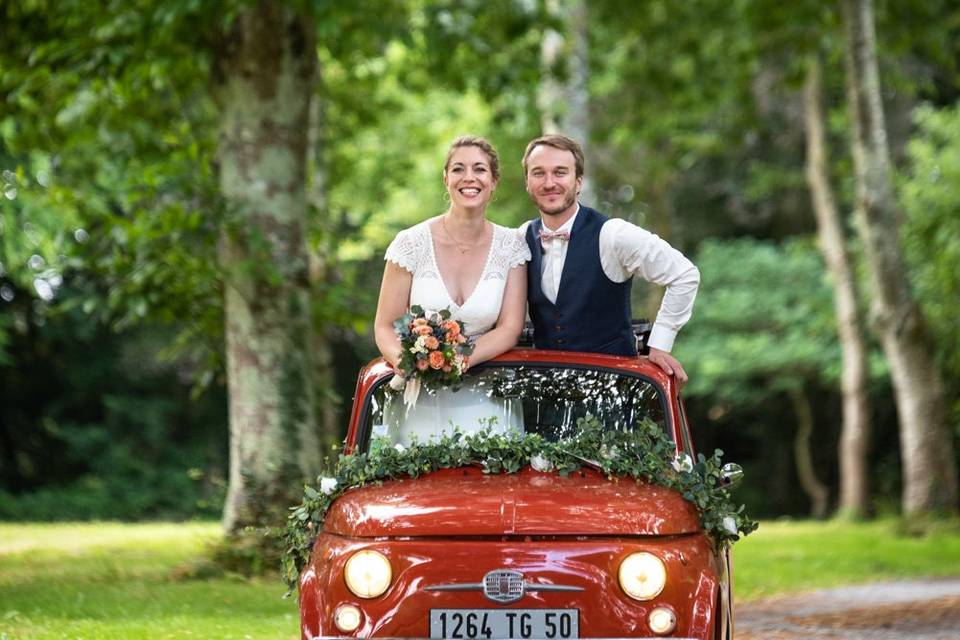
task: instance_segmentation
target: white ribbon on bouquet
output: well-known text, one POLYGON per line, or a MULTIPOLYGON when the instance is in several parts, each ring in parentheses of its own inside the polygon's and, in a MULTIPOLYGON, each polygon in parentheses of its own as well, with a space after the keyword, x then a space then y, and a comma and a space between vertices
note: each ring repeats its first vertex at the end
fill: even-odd
POLYGON ((415 407, 421 388, 421 381, 418 376, 408 380, 400 374, 395 374, 388 384, 390 388, 397 392, 403 389, 403 399, 407 411, 415 407))

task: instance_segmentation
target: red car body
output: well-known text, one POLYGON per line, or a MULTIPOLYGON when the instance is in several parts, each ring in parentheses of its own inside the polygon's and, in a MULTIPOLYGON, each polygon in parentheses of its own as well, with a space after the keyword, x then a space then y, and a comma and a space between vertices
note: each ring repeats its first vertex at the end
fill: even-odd
MULTIPOLYGON (((349 490, 331 506, 299 584, 302 640, 331 637, 433 637, 490 637, 491 629, 478 626, 439 633, 430 621, 440 611, 506 611, 513 637, 533 637, 523 623, 523 613, 576 611, 576 630, 553 628, 550 616, 540 630, 546 637, 617 638, 659 637, 708 639, 733 637, 729 553, 717 549, 699 525, 697 509, 674 491, 628 479, 610 480, 589 468, 566 477, 527 469, 515 474, 484 474, 480 468, 466 467, 349 490), (365 599, 352 594, 344 578, 345 563, 355 552, 371 548, 389 559, 393 578, 383 596, 365 599), (639 601, 628 596, 618 581, 618 567, 624 558, 641 550, 658 556, 668 575, 662 592, 651 600, 639 601), (494 601, 478 586, 489 572, 522 573, 525 586, 522 596, 507 604, 494 601), (337 628, 334 615, 342 605, 352 605, 361 611, 359 626, 348 634, 337 628), (655 608, 670 610, 676 621, 669 633, 655 634, 648 619, 655 608)), ((657 389, 663 399, 665 424, 680 452, 696 457, 674 381, 646 359, 517 348, 482 366, 563 366, 585 371, 597 370, 640 377, 657 389)), ((393 371, 380 359, 367 366, 360 374, 345 449, 363 448, 364 421, 371 394, 393 371)))

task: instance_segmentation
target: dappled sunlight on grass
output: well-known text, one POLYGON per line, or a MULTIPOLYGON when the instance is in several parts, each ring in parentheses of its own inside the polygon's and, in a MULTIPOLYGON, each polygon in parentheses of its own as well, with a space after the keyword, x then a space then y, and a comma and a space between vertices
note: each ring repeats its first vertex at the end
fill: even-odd
POLYGON ((144 545, 162 545, 165 550, 197 551, 205 542, 218 539, 222 534, 217 523, 204 522, 200 523, 162 523, 140 524, 118 523, 58 523, 54 525, 43 523, 16 524, 6 523, 0 524, 0 555, 35 549, 54 551, 79 551, 99 547, 109 547, 113 549, 135 548, 144 545))

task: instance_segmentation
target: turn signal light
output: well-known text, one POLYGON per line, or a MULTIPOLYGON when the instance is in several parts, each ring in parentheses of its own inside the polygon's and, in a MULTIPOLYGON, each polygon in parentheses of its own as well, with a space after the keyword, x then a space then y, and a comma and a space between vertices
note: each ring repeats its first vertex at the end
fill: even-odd
POLYGON ((657 607, 649 614, 648 621, 651 631, 658 635, 665 635, 673 632, 676 627, 676 617, 673 611, 666 607, 657 607))
POLYGON ((354 605, 346 604, 339 606, 335 612, 334 619, 335 624, 340 631, 347 633, 355 631, 360 625, 362 618, 359 608, 354 605))

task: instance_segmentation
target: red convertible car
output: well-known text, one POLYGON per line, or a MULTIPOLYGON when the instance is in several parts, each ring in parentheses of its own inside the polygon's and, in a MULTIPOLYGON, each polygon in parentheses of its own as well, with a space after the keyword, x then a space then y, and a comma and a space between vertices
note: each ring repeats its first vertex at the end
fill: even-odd
MULTIPOLYGON (((387 637, 424 638, 683 638, 714 639, 733 637, 729 546, 715 544, 699 522, 697 509, 677 492, 644 482, 614 481, 588 466, 566 476, 528 467, 516 473, 493 474, 471 465, 350 489, 331 504, 298 585, 302 639, 387 637)), ((675 446, 678 456, 697 457, 674 381, 645 359, 518 348, 470 370, 458 392, 423 393, 411 410, 387 384, 393 372, 381 359, 373 362, 360 373, 345 449, 359 454, 378 446, 406 447, 452 429, 536 433, 548 440, 569 436, 588 413, 608 429, 628 430, 641 419, 655 422, 675 446)))

